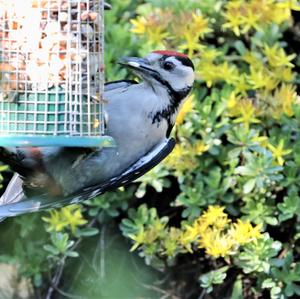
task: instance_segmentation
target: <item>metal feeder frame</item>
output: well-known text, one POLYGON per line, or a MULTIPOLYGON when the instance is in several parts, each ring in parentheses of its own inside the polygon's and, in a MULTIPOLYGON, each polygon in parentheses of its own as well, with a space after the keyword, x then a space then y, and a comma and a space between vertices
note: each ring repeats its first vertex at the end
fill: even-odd
POLYGON ((0 0, 0 146, 55 146, 78 147, 108 147, 114 145, 114 140, 110 137, 104 135, 103 97, 104 87, 104 2, 100 0, 0 0), (24 13, 26 6, 30 9, 24 13))

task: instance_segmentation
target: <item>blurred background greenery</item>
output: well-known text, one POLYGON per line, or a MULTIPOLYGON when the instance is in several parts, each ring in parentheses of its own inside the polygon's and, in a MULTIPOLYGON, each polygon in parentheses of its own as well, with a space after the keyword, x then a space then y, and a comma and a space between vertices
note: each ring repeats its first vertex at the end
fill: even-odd
MULTIPOLYGON (((266 298, 279 299, 300 297, 300 249, 299 200, 300 132, 299 79, 300 61, 298 55, 300 44, 300 4, 293 0, 175 0, 149 1, 113 0, 113 10, 106 12, 106 81, 133 77, 116 63, 121 56, 142 56, 153 50, 170 49, 184 52, 192 58, 196 68, 197 79, 193 92, 179 114, 173 134, 177 141, 176 149, 165 161, 148 174, 127 188, 123 188, 77 206, 5 220, 0 226, 0 298, 112 298, 156 298, 239 299, 266 298)), ((11 174, 3 164, 0 168, 2 182, 5 186, 11 174)))

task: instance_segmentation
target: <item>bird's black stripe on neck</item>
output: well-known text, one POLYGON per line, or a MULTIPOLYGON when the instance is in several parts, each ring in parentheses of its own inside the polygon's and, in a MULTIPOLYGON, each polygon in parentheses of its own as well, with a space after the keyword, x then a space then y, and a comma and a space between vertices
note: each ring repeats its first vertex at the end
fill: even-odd
POLYGON ((168 126, 166 137, 169 137, 171 132, 174 125, 174 123, 171 118, 175 114, 178 109, 181 102, 187 96, 191 90, 192 86, 187 86, 187 87, 181 90, 177 91, 175 91, 172 87, 167 81, 162 79, 159 75, 155 73, 152 75, 154 79, 166 87, 168 93, 170 98, 170 103, 167 107, 162 110, 150 115, 153 124, 158 123, 158 126, 162 119, 166 119, 168 126))
POLYGON ((161 78, 159 74, 155 73, 152 75, 154 79, 166 87, 168 93, 170 97, 171 103, 174 108, 174 112, 176 110, 183 99, 188 95, 191 90, 191 86, 187 86, 187 87, 177 91, 173 89, 169 82, 161 78))

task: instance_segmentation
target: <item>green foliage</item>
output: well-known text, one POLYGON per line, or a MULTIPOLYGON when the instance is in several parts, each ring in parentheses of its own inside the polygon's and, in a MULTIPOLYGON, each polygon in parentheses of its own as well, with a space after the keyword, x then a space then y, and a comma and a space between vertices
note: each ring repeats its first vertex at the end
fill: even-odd
POLYGON ((275 241, 266 234, 265 237, 255 242, 249 244, 245 246, 241 253, 236 258, 236 262, 242 269, 246 273, 256 272, 258 273, 263 272, 267 274, 270 272, 271 266, 271 258, 275 257, 279 252, 281 248, 281 242, 275 241))
POLYGON ((69 240, 69 238, 68 234, 64 233, 54 233, 52 234, 51 235, 51 240, 52 244, 48 244, 44 245, 44 249, 50 253, 50 257, 55 257, 61 255, 69 257, 78 257, 78 253, 75 251, 71 250, 71 248, 74 244, 74 241, 69 240))
POLYGON ((220 284, 222 284, 223 283, 225 278, 226 278, 226 272, 228 269, 228 267, 222 267, 222 268, 215 270, 212 271, 208 273, 201 275, 199 279, 201 283, 201 287, 207 290, 205 291, 208 293, 209 293, 213 291, 213 285, 220 284))
POLYGON ((126 210, 128 207, 128 202, 133 196, 134 192, 134 188, 130 187, 126 190, 122 189, 117 190, 114 192, 109 192, 101 196, 91 200, 85 202, 89 208, 88 213, 90 217, 97 217, 100 223, 104 223, 111 220, 111 219, 120 215, 120 210, 126 210))

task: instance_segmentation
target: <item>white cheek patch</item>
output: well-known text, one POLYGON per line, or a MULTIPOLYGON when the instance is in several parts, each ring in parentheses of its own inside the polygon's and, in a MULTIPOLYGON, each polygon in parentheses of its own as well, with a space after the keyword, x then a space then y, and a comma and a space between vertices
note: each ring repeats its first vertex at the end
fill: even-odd
POLYGON ((180 68, 185 75, 185 79, 188 86, 192 86, 195 78, 194 71, 189 67, 182 65, 183 64, 174 57, 170 57, 165 60, 168 61, 169 61, 175 64, 177 68, 180 68))
MULTIPOLYGON (((162 76, 175 90, 178 90, 183 89, 189 86, 190 87, 193 85, 195 77, 194 72, 191 67, 183 65, 176 57, 172 56, 166 58, 164 62, 171 62, 175 65, 175 69, 170 71, 164 70, 162 66, 160 65, 159 61, 162 56, 161 54, 154 53, 150 53, 150 54, 146 56, 146 58, 151 64, 155 65, 162 76)), ((157 83, 157 81, 153 82, 157 83)))

